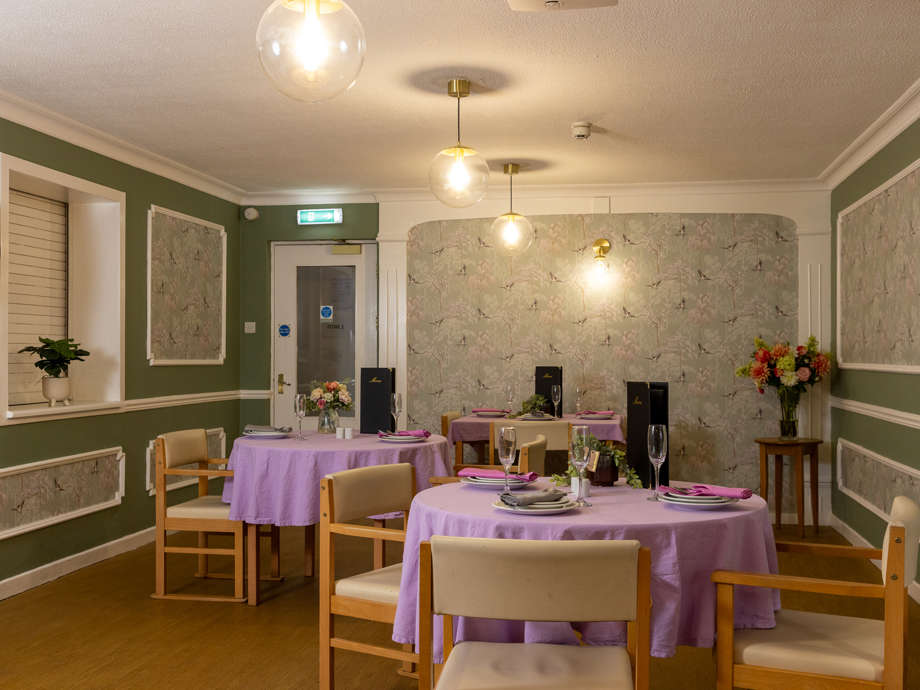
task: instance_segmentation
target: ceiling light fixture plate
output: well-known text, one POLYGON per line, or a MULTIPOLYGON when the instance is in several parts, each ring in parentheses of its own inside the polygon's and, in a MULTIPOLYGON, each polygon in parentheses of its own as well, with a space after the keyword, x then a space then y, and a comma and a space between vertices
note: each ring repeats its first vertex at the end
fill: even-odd
POLYGON ((456 78, 448 80, 448 95, 453 98, 462 98, 470 96, 470 81, 465 78, 456 78))

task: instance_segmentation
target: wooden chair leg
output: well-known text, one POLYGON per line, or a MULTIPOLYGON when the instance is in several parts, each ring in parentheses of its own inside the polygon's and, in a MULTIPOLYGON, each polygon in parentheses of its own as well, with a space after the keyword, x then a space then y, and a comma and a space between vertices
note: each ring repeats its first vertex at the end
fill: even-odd
MULTIPOLYGON (((205 554, 198 554, 198 564, 195 576, 199 578, 208 578, 208 556, 205 554)), ((208 544, 208 533, 199 531, 197 534, 197 543, 199 548, 207 548, 208 544)))
POLYGON ((156 572, 155 593, 159 596, 164 596, 166 592, 166 577, 165 530, 158 526, 156 527, 155 562, 156 572))
POLYGON ((248 602, 250 606, 257 606, 259 603, 259 568, 260 548, 259 525, 255 524, 246 524, 247 536, 247 568, 248 590, 248 602))
POLYGON ((716 669, 717 673, 716 684, 717 690, 733 690, 734 639, 734 617, 733 586, 719 583, 717 587, 717 617, 716 624, 717 628, 716 643, 716 669))
POLYGON ((782 510, 783 476, 783 455, 774 455, 774 480, 775 520, 777 529, 781 528, 782 524, 782 510))
POLYGON ((308 525, 305 527, 304 542, 304 573, 305 577, 312 577, 314 574, 315 535, 316 525, 308 525))
MULTIPOLYGON (((373 542, 373 568, 376 570, 383 568, 385 564, 385 554, 386 548, 384 540, 380 539, 375 539, 373 542)), ((386 528, 386 520, 374 520, 374 526, 380 528, 386 528)))
POLYGON ((244 528, 243 523, 238 523, 233 533, 234 545, 234 597, 243 601, 244 593, 244 528))
POLYGON ((270 539, 271 545, 271 574, 272 578, 276 579, 280 578, 280 527, 276 525, 271 525, 271 535, 270 539))
POLYGON ((796 499, 797 517, 800 539, 805 537, 804 495, 804 461, 801 448, 798 448, 796 456, 794 457, 795 467, 796 499))
POLYGON ((818 475, 819 465, 817 452, 813 452, 809 457, 811 492, 811 502, 813 525, 817 534, 819 531, 818 483, 818 475))

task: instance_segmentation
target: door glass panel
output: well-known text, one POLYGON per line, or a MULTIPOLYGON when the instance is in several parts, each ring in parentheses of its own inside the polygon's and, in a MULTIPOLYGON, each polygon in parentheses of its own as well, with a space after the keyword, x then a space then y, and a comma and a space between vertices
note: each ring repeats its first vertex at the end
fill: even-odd
MULTIPOLYGON (((355 375, 355 266, 297 266, 297 392, 309 394, 312 381, 353 380, 355 375)), ((350 384, 349 389, 355 400, 351 411, 340 411, 340 415, 352 417, 357 406, 357 387, 350 384)))

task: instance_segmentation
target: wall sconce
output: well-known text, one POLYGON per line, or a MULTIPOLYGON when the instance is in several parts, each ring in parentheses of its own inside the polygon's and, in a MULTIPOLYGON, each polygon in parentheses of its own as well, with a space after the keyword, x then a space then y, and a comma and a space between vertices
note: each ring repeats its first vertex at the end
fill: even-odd
POLYGON ((590 272, 592 282, 597 285, 605 283, 610 279, 611 273, 607 255, 611 247, 610 242, 606 239, 598 239, 593 243, 592 248, 594 256, 590 272))

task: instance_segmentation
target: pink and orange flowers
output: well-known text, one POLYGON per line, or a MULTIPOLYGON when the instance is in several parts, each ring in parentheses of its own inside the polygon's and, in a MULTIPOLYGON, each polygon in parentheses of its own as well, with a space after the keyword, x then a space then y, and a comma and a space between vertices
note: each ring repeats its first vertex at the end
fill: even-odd
POLYGON ((313 382, 308 405, 308 411, 313 412, 325 409, 350 409, 354 401, 348 388, 348 382, 329 381, 327 382, 313 382))
POLYGON ((776 343, 771 347, 762 339, 754 338, 755 350, 751 356, 751 361, 736 370, 736 376, 752 379, 759 392, 763 393, 767 385, 780 389, 793 389, 800 394, 829 374, 831 369, 830 353, 818 351, 818 341, 812 335, 805 344, 798 346, 793 350, 788 343, 776 343))

